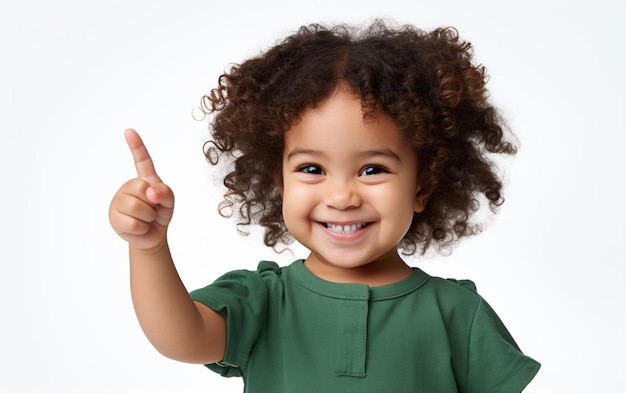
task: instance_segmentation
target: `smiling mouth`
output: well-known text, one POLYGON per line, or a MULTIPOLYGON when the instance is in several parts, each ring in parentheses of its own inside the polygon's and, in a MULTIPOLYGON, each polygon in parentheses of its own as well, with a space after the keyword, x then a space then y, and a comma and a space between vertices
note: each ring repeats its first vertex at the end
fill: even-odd
POLYGON ((327 223, 323 223, 321 224, 331 232, 338 234, 345 235, 353 234, 360 230, 368 225, 367 221, 362 223, 346 224, 346 225, 327 223))

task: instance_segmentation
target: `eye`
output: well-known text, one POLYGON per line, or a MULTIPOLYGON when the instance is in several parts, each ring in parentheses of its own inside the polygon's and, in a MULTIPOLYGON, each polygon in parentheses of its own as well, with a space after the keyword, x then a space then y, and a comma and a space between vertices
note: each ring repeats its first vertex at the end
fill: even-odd
POLYGON ((378 174, 383 173, 387 173, 388 171, 384 168, 380 166, 376 166, 372 165, 373 166, 368 166, 363 169, 360 173, 360 176, 369 176, 378 174))
POLYGON ((308 174, 320 175, 324 174, 324 172, 321 167, 311 164, 307 164, 297 168, 297 171, 300 172, 308 174))

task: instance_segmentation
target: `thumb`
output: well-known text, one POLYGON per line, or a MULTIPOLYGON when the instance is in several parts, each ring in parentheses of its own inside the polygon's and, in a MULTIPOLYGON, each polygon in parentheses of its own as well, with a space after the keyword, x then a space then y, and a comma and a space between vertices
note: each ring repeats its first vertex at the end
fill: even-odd
POLYGON ((146 196, 149 202, 167 209, 173 209, 174 205, 174 196, 173 192, 170 187, 165 184, 161 182, 150 186, 146 191, 146 196))
POLYGON ((146 196, 149 202, 154 204, 156 207, 156 216, 155 223, 163 227, 167 227, 172 219, 174 204, 174 195, 171 189, 165 183, 158 183, 146 189, 146 196))

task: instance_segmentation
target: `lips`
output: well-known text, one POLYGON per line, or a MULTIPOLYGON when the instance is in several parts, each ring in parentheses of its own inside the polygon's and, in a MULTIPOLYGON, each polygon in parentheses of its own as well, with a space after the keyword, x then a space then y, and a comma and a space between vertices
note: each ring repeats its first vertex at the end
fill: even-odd
POLYGON ((354 234, 364 227, 369 224, 366 222, 360 222, 362 223, 345 224, 323 223, 322 225, 330 231, 337 234, 346 235, 354 234))

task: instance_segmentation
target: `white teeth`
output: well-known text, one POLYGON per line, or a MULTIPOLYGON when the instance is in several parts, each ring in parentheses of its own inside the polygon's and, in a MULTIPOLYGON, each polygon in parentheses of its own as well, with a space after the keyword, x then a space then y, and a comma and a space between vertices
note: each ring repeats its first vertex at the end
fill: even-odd
POLYGON ((342 225, 327 223, 326 226, 330 231, 338 234, 342 234, 346 235, 355 233, 360 229, 364 227, 367 223, 363 222, 365 223, 359 223, 347 225, 342 225))

